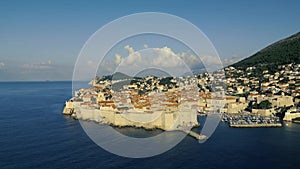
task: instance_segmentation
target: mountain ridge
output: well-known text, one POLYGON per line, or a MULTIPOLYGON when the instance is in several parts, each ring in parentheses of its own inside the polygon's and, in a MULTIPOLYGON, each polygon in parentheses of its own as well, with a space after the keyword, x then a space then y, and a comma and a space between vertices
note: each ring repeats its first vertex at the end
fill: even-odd
POLYGON ((256 65, 259 64, 281 64, 296 63, 300 63, 300 32, 298 32, 288 37, 282 39, 269 45, 261 50, 255 53, 255 54, 240 61, 231 65, 230 66, 243 68, 256 65))

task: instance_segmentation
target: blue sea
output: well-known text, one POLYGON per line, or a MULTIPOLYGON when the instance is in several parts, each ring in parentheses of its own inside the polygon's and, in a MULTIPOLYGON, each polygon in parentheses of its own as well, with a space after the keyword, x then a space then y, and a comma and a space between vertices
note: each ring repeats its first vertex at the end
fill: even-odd
MULTIPOLYGON (((27 168, 32 169, 36 168, 40 169, 65 168, 78 169, 91 168, 141 168, 145 169, 160 168, 195 168, 199 169, 212 168, 214 169, 223 168, 233 169, 274 168, 282 169, 287 168, 299 168, 300 146, 300 125, 292 123, 285 123, 283 128, 261 128, 249 129, 229 128, 225 123, 220 123, 212 137, 203 144, 199 144, 197 140, 188 136, 174 148, 160 155, 148 158, 138 159, 126 158, 115 155, 105 151, 98 146, 86 135, 78 121, 61 114, 65 101, 71 97, 72 93, 72 86, 71 82, 2 82, 0 86, 0 168, 27 168)), ((130 135, 142 133, 155 133, 159 131, 145 131, 144 129, 120 128, 121 132, 130 135)), ((201 118, 199 120, 202 124, 205 119, 201 118)))

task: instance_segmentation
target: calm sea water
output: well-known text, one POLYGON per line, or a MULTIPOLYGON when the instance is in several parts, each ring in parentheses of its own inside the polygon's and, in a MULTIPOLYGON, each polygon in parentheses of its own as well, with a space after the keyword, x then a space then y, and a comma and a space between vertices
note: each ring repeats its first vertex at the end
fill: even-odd
MULTIPOLYGON (((287 123, 290 125, 280 128, 236 129, 228 128, 226 124, 220 123, 215 133, 209 140, 200 145, 194 138, 186 137, 183 141, 174 148, 163 154, 154 157, 142 159, 133 159, 120 157, 106 152, 91 141, 81 128, 79 122, 61 114, 65 100, 71 97, 71 82, 19 82, 17 83, 0 83, 0 168, 70 168, 74 169, 91 168, 203 168, 234 168, 238 169, 255 168, 299 168, 300 144, 300 124, 287 123)), ((121 133, 145 133, 149 132, 142 129, 123 128, 121 133)))

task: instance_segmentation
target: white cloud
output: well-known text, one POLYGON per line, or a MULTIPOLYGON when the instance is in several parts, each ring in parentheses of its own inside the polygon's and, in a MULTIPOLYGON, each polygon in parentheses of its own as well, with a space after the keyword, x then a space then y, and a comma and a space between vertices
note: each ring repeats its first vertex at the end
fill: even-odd
POLYGON ((87 63, 88 65, 92 65, 94 62, 91 60, 87 61, 87 63))
POLYGON ((122 62, 122 56, 118 54, 115 54, 115 64, 118 65, 122 62))
POLYGON ((140 63, 142 60, 142 58, 139 52, 136 52, 130 55, 125 59, 125 63, 129 65, 136 63, 140 63))
POLYGON ((134 53, 134 51, 133 47, 132 47, 128 45, 127 45, 123 48, 125 49, 129 52, 128 53, 129 56, 134 53))
POLYGON ((220 65, 221 63, 219 58, 211 56, 205 55, 199 57, 194 54, 193 52, 189 51, 187 51, 176 53, 170 48, 168 47, 165 47, 161 48, 153 48, 156 53, 158 57, 153 59, 152 64, 154 66, 173 67, 182 66, 186 66, 190 68, 200 67, 204 64, 205 66, 216 65, 220 65))
POLYGON ((198 66, 202 65, 202 63, 199 57, 192 53, 193 52, 188 51, 186 52, 182 52, 177 54, 179 58, 180 58, 184 61, 187 66, 188 64, 188 66, 193 68, 194 67, 200 67, 198 66))
POLYGON ((0 62, 0 69, 4 69, 5 67, 5 63, 4 62, 0 62))
POLYGON ((237 62, 245 58, 242 57, 234 56, 230 58, 226 58, 222 60, 224 66, 228 66, 237 62))
POLYGON ((141 69, 150 68, 150 67, 154 68, 158 68, 170 72, 176 72, 173 74, 181 74, 192 71, 197 70, 203 69, 203 65, 210 70, 213 69, 218 69, 221 64, 220 58, 204 55, 199 57, 191 51, 185 51, 177 53, 172 50, 171 48, 166 46, 161 48, 150 48, 146 45, 144 45, 144 49, 137 51, 135 51, 133 47, 127 45, 123 47, 129 54, 125 57, 119 54, 115 54, 114 60, 104 60, 100 66, 101 72, 112 72, 119 71, 131 75, 135 72, 141 71, 141 69))
POLYGON ((153 66, 164 67, 176 67, 182 65, 183 65, 184 62, 180 59, 178 55, 173 52, 171 48, 167 47, 162 47, 164 48, 155 48, 153 49, 157 57, 153 59, 151 63, 153 66))
MULTIPOLYGON (((133 49, 134 48, 128 45, 127 45, 123 48, 126 49, 128 52, 128 58, 127 56, 124 60, 123 58, 124 64, 129 65, 131 65, 135 63, 140 63, 142 60, 140 52, 135 52, 135 50, 133 49)), ((117 61, 118 60, 114 61, 117 62, 117 61)), ((117 59, 119 59, 118 57, 117 59)))
POLYGON ((194 65, 200 63, 198 58, 191 54, 191 52, 187 53, 184 52, 180 53, 176 53, 170 48, 166 46, 161 48, 149 48, 138 51, 135 51, 131 46, 127 45, 123 48, 126 49, 129 55, 127 57, 123 57, 116 53, 114 63, 118 66, 116 71, 120 71, 129 75, 132 75, 146 68, 158 68, 164 70, 164 71, 173 73, 177 75, 185 73, 189 71, 191 67, 190 63, 194 65))
POLYGON ((46 62, 36 63, 28 64, 24 64, 20 67, 24 69, 40 70, 51 69, 52 67, 52 62, 53 61, 49 60, 46 62))
POLYGON ((123 57, 118 54, 116 56, 115 61, 116 63, 120 63, 123 59, 124 63, 122 64, 127 64, 129 65, 134 63, 139 64, 143 64, 140 62, 147 62, 147 66, 148 65, 159 67, 171 67, 182 66, 185 64, 190 67, 194 67, 200 65, 201 65, 201 61, 199 57, 195 56, 196 55, 189 51, 185 52, 176 53, 170 48, 166 46, 161 48, 153 48, 149 49, 149 48, 146 50, 151 50, 152 57, 151 55, 150 59, 144 55, 149 55, 150 52, 145 52, 144 50, 140 51, 136 51, 131 47, 127 45, 127 46, 123 47, 128 51, 129 56, 127 57, 121 58, 123 57))
POLYGON ((220 57, 205 55, 201 55, 203 56, 200 56, 201 61, 206 65, 208 66, 211 65, 219 65, 221 62, 219 58, 220 57))

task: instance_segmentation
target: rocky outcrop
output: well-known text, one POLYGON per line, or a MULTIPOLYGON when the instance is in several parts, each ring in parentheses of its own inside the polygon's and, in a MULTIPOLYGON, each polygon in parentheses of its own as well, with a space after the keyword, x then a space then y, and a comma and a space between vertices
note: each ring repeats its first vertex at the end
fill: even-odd
POLYGON ((65 104, 65 106, 63 110, 62 114, 67 115, 71 115, 76 112, 74 110, 74 105, 72 101, 67 101, 65 104))

